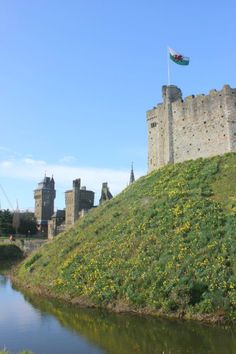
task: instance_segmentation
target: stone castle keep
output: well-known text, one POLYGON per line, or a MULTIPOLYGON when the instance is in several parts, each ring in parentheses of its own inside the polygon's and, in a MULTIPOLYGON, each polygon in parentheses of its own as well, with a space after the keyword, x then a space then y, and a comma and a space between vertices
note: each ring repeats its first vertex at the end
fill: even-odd
POLYGON ((187 96, 183 101, 181 89, 173 85, 162 87, 163 103, 157 105, 147 112, 148 138, 148 172, 170 163, 182 162, 186 160, 223 154, 232 151, 236 151, 236 89, 232 89, 229 85, 225 85, 221 91, 211 90, 208 95, 187 96))

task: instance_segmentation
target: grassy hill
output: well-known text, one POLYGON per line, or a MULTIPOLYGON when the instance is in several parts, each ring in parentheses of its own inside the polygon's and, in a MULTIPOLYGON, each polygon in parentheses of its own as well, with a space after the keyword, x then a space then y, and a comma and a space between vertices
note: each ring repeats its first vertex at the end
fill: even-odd
POLYGON ((72 228, 41 248, 37 253, 26 259, 19 269, 17 275, 18 281, 29 286, 34 290, 49 293, 53 296, 60 297, 82 304, 108 307, 118 311, 131 309, 151 313, 170 314, 195 318, 207 316, 211 318, 221 317, 236 320, 236 154, 231 153, 209 159, 200 159, 179 164, 167 166, 140 179, 112 200, 97 208, 82 219, 72 228))

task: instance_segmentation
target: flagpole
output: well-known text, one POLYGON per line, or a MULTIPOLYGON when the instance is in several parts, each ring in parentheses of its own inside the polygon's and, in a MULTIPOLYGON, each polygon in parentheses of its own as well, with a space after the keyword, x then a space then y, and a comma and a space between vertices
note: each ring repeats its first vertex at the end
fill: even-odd
POLYGON ((168 86, 170 86, 170 64, 169 53, 169 49, 167 46, 167 59, 168 73, 168 86))

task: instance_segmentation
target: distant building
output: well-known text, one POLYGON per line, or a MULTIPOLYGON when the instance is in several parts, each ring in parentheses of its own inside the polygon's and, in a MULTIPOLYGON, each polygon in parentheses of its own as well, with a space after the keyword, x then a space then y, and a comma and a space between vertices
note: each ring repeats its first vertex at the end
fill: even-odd
POLYGON ((51 218, 54 212, 54 200, 56 196, 55 183, 53 177, 52 178, 48 177, 47 178, 45 174, 43 181, 39 183, 37 189, 34 190, 35 208, 35 212, 34 214, 37 221, 38 229, 38 231, 46 235, 47 235, 48 227, 48 222, 51 218))
POLYGON ((86 190, 86 187, 81 187, 81 180, 77 179, 73 181, 73 189, 65 192, 65 202, 66 206, 65 215, 65 221, 66 227, 69 227, 75 223, 75 222, 79 217, 79 216, 83 214, 94 206, 94 192, 92 191, 86 190))
POLYGON ((63 210, 57 210, 52 216, 50 221, 48 221, 48 238, 51 239, 57 235, 61 232, 65 230, 65 209, 63 210))
POLYGON ((108 183, 106 182, 105 181, 102 185, 101 196, 99 200, 99 204, 103 204, 102 203, 113 198, 112 194, 110 192, 108 187, 108 183))

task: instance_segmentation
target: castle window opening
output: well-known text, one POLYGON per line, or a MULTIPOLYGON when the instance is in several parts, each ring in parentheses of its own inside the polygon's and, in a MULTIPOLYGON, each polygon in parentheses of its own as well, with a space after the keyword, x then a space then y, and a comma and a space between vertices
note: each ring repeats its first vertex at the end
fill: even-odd
POLYGON ((157 123, 156 122, 152 122, 154 123, 151 123, 151 128, 152 128, 156 127, 157 123))

